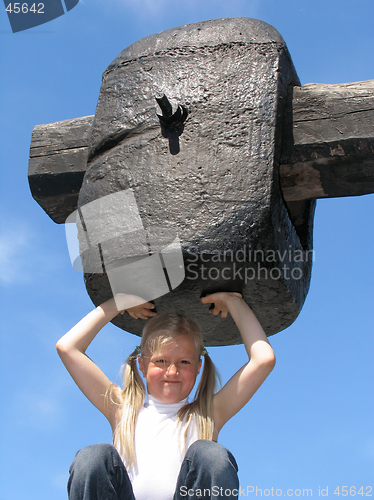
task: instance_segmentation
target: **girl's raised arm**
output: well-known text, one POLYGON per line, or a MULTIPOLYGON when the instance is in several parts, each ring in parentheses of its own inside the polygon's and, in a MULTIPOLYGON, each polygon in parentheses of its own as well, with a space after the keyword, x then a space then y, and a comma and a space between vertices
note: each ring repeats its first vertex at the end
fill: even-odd
POLYGON ((213 303, 215 307, 209 311, 215 315, 221 313, 221 317, 226 317, 230 313, 240 332, 249 359, 247 363, 235 373, 232 377, 214 397, 214 411, 215 433, 217 434, 226 422, 240 410, 250 399, 271 372, 275 364, 275 356, 273 350, 268 341, 265 333, 253 312, 238 293, 230 293, 222 292, 209 295, 201 299, 201 303, 213 303))
MULTIPOLYGON (((117 425, 115 421, 117 406, 108 402, 106 394, 111 382, 101 370, 85 353, 86 350, 92 341, 101 329, 119 313, 115 300, 112 298, 96 308, 87 315, 80 321, 57 342, 56 347, 58 353, 63 363, 74 380, 83 393, 95 407, 101 411, 108 420, 113 428, 117 425)), ((121 303, 121 309, 127 310, 132 317, 141 318, 145 318, 157 314, 151 310, 154 306, 150 303, 144 303, 139 305, 139 298, 134 296, 122 294, 120 297, 116 296, 117 304, 121 303)))

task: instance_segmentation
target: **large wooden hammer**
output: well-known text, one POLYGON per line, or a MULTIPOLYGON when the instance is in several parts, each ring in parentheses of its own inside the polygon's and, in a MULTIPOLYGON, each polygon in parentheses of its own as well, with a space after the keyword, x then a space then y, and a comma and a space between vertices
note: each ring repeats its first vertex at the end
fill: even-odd
MULTIPOLYGON (((315 199, 325 197, 361 195, 374 192, 374 81, 337 85, 300 84, 284 41, 276 30, 263 22, 246 18, 230 18, 187 25, 144 38, 124 50, 105 71, 95 116, 86 117, 34 127, 30 150, 29 179, 32 195, 56 223, 64 223, 68 218, 77 222, 87 291, 96 305, 121 289, 121 282, 128 281, 122 291, 143 294, 147 300, 153 300, 158 311, 181 310, 201 323, 207 345, 239 344, 240 338, 231 318, 207 317, 197 301, 201 295, 220 290, 240 291, 254 310, 268 335, 279 332, 291 324, 300 312, 309 288, 313 258, 312 236, 315 199)), ((125 315, 114 318, 113 323, 140 336, 143 324, 125 315)))

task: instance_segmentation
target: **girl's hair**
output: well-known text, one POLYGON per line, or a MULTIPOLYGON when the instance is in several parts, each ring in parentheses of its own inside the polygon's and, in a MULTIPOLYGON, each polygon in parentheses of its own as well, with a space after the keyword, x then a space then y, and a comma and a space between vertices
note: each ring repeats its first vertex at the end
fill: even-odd
MULTIPOLYGON (((213 397, 219 381, 219 376, 211 359, 205 350, 200 329, 195 322, 179 313, 166 313, 154 317, 148 321, 144 327, 140 346, 141 354, 154 352, 172 341, 179 335, 190 336, 194 341, 197 353, 204 356, 204 362, 203 371, 193 401, 183 406, 178 413, 179 424, 185 423, 184 438, 186 443, 188 429, 192 422, 196 422, 199 432, 199 439, 213 440, 213 397)), ((124 386, 122 390, 112 383, 108 395, 113 402, 117 402, 122 408, 122 414, 121 419, 114 431, 113 442, 129 468, 136 465, 135 442, 135 427, 138 414, 145 401, 146 390, 137 368, 138 349, 135 349, 126 360, 124 374, 124 386)))

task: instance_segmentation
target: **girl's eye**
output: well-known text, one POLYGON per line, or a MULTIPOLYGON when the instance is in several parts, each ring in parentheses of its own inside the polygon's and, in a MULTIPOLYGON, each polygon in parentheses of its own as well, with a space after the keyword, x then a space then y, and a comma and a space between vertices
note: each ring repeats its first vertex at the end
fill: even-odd
POLYGON ((157 362, 155 363, 160 364, 165 364, 166 361, 163 359, 159 359, 155 361, 157 362))
POLYGON ((187 360, 183 360, 182 359, 181 364, 189 364, 191 363, 187 360))

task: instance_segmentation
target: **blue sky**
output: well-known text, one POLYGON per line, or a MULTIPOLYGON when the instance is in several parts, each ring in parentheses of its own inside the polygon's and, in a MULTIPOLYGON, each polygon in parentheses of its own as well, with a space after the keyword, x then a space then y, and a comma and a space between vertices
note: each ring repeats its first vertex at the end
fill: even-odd
MULTIPOLYGON (((63 226, 55 225, 31 197, 27 181, 28 153, 33 126, 95 113, 103 71, 122 49, 140 38, 176 26, 214 18, 242 16, 258 18, 274 26, 285 39, 302 83, 338 83, 374 79, 374 4, 372 0, 232 0, 188 0, 182 4, 168 0, 82 0, 69 13, 49 23, 24 32, 12 34, 5 10, 0 8, 1 188, 0 252, 1 334, 1 457, 0 500, 66 500, 66 485, 69 464, 78 448, 97 442, 112 440, 106 419, 85 400, 68 376, 55 351, 55 341, 93 307, 83 287, 82 275, 71 268, 63 226)), ((321 200, 317 204, 314 233, 315 260, 310 290, 301 314, 290 328, 270 338, 277 357, 277 367, 250 403, 221 431, 220 442, 231 450, 239 462, 241 486, 259 488, 274 496, 302 496, 302 489, 310 488, 315 496, 322 491, 334 499, 337 487, 347 486, 374 495, 373 362, 374 194, 361 197, 321 200)), ((108 324, 88 352, 111 379, 118 379, 119 367, 138 339, 108 324)), ((244 361, 243 346, 209 349, 225 381, 244 361)))

